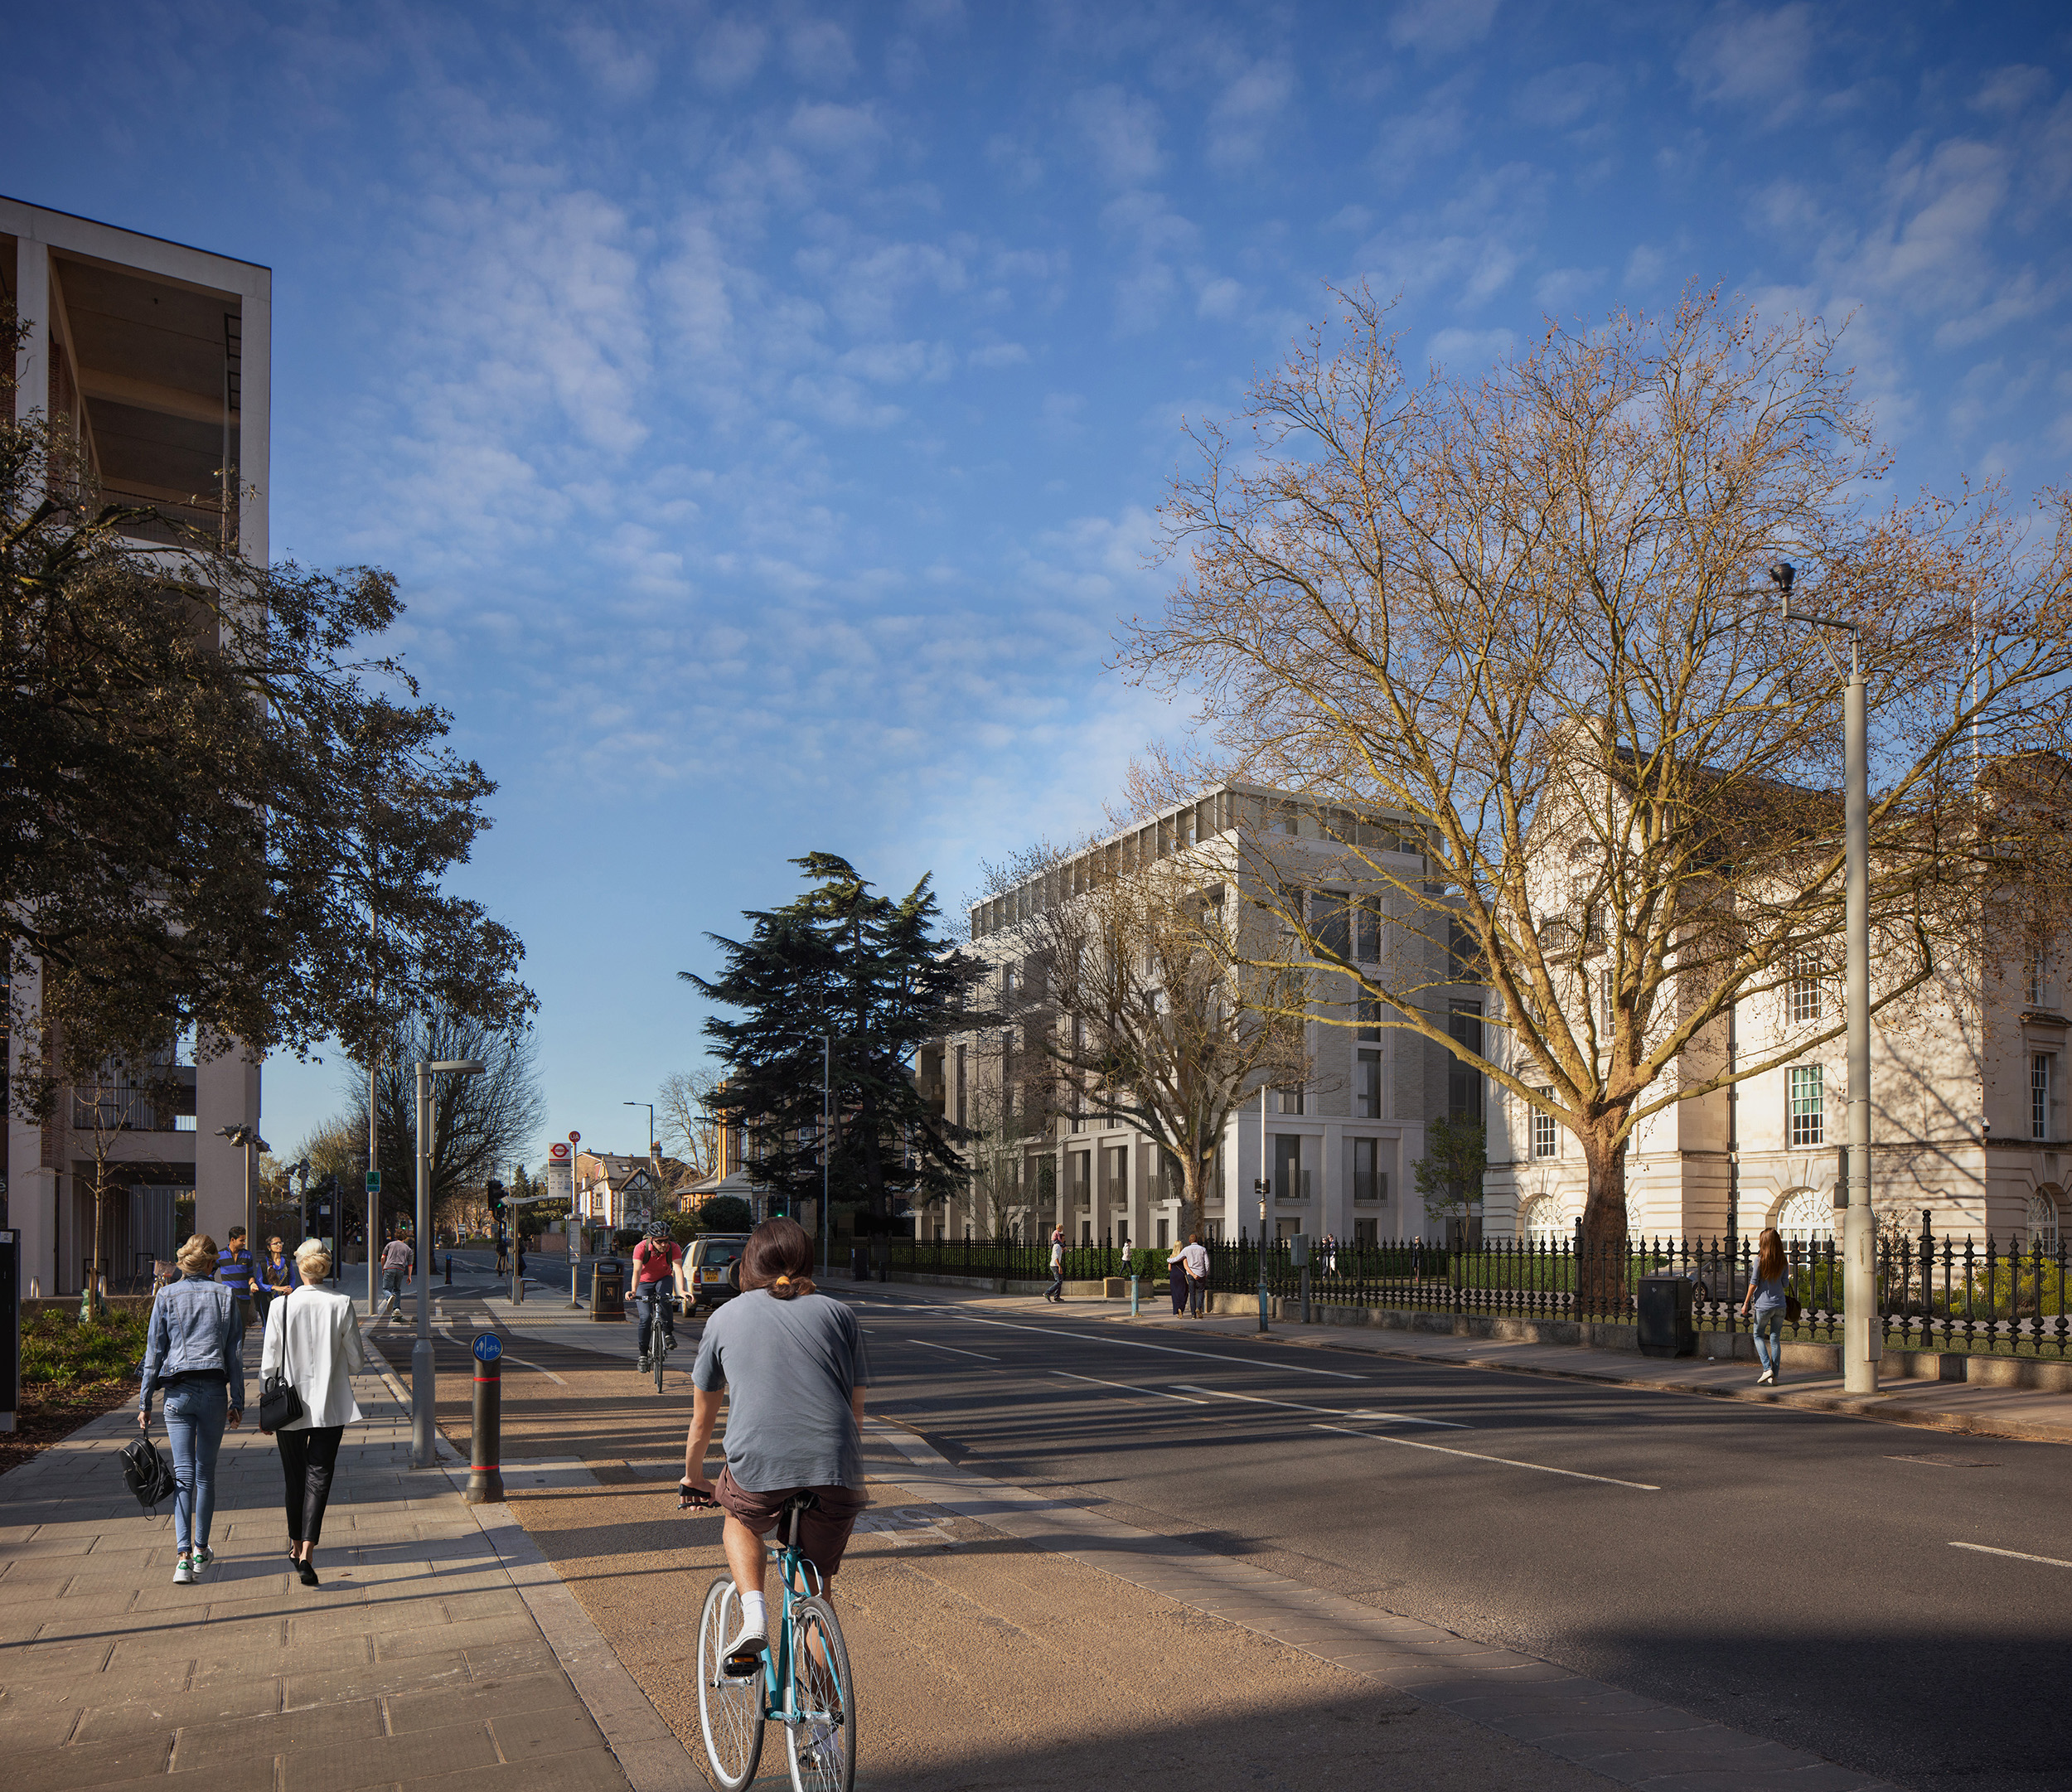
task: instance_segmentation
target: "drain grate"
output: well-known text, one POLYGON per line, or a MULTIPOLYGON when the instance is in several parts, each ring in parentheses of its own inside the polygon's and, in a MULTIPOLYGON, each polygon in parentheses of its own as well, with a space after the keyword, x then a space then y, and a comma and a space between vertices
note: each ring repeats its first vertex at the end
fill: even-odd
POLYGON ((1992 1466, 1989 1462, 1943 1453, 1920 1453, 1904 1455, 1887 1455, 1886 1460, 1951 1468, 1970 1469, 1992 1466))

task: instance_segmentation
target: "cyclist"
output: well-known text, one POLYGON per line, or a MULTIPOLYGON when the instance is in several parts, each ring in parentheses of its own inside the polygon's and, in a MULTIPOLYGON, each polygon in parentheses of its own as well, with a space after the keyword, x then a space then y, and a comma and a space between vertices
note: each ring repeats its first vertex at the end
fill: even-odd
POLYGON ((670 1349, 674 1347, 673 1322, 675 1297, 684 1292, 681 1252, 666 1223, 657 1220, 646 1226, 646 1236, 633 1252, 638 1310, 640 1368, 642 1373, 652 1369, 651 1349, 657 1344, 653 1329, 658 1307, 663 1333, 670 1349))
POLYGON ((775 1528, 785 1504, 800 1492, 811 1491, 818 1501, 799 1521, 800 1550, 830 1588, 856 1519, 867 1504, 859 1427, 870 1377, 862 1329, 848 1306, 814 1291, 811 1237, 796 1220, 777 1217, 755 1228, 740 1258, 741 1296, 718 1309, 708 1321, 693 1372, 694 1415, 687 1441, 681 1504, 717 1503, 727 1511, 723 1543, 743 1609, 743 1629, 726 1650, 725 1671, 738 1678, 754 1673, 767 1644, 762 1538, 775 1528), (729 1405, 724 1468, 716 1486, 704 1476, 704 1462, 724 1392, 729 1405))

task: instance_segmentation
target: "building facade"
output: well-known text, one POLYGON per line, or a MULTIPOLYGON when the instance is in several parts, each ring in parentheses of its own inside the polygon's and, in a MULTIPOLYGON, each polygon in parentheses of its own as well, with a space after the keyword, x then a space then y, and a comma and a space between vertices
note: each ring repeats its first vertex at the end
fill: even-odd
MULTIPOLYGON (((152 505, 191 524, 233 532, 238 551, 261 564, 267 558, 270 384, 270 272, 267 268, 0 197, 0 293, 28 331, 14 368, 11 403, 17 420, 41 415, 67 424, 109 497, 152 505)), ((119 1191, 104 1204, 100 1269, 117 1286, 149 1272, 152 1259, 171 1256, 177 1198, 194 1195, 196 1228, 220 1239, 245 1213, 243 1155, 220 1135, 225 1127, 259 1122, 260 1067, 235 1051, 172 1066, 172 1099, 148 1101, 120 1084, 71 1091, 49 1126, 31 1124, 7 1106, 3 1166, 6 1223, 20 1231, 22 1292, 76 1293, 89 1274, 94 1235, 93 1163, 98 1145, 119 1167, 119 1191)), ((20 1053, 9 1041, 10 1087, 20 1053)), ((35 999, 33 972, 17 998, 35 999)))
MULTIPOLYGON (((1271 1186, 1266 1224, 1271 1234, 1379 1239, 1444 1237, 1449 1222, 1428 1216, 1412 1175, 1431 1119, 1448 1112, 1482 1118, 1484 1079, 1465 1074, 1437 1043, 1361 1011, 1353 980, 1326 971, 1317 976, 1305 1037, 1310 1074, 1293 1087, 1257 1087, 1224 1126, 1202 1218, 1208 1237, 1229 1240, 1260 1234, 1259 1180, 1271 1186)), ((1384 855, 1393 875, 1415 879, 1421 869, 1423 840, 1411 820, 1381 816, 1358 821, 1281 792, 1232 782, 1089 845, 1055 870, 992 896, 971 911, 971 951, 989 966, 990 984, 972 1002, 1013 1012, 1014 977, 1025 974, 1026 920, 1044 902, 1072 900, 1102 868, 1181 861, 1203 901, 1256 911, 1270 875, 1279 900, 1310 903, 1320 932, 1343 916, 1339 952, 1354 962, 1387 963, 1398 987, 1407 976, 1447 1027, 1481 1029, 1486 992, 1473 983, 1450 983, 1449 942, 1429 940, 1430 909, 1415 924, 1385 898, 1362 890, 1374 879, 1363 857, 1384 855)), ((1022 1022, 957 1032, 924 1050, 916 1070, 922 1090, 951 1121, 979 1135, 965 1150, 975 1172, 963 1194, 915 1212, 916 1236, 923 1238, 1044 1234, 1055 1221, 1073 1241, 1158 1246, 1179 1242, 1183 1212, 1177 1184, 1158 1147, 1136 1127, 1072 1111, 1015 1116, 1016 1063, 1040 1060, 1043 1044, 1022 1022)))

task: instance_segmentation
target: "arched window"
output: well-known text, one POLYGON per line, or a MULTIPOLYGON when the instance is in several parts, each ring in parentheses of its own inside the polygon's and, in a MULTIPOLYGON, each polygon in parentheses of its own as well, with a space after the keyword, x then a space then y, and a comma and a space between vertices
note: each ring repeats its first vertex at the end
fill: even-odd
POLYGON ((2060 1210, 2055 1194, 2047 1189, 2038 1190, 2031 1195, 2028 1204, 2026 1246, 2032 1249, 2040 1246, 2047 1252, 2055 1252, 2061 1237, 2060 1210))
POLYGON ((1520 1210, 1518 1223, 1519 1236, 1535 1244, 1556 1244, 1566 1241, 1572 1229, 1561 1219, 1559 1199, 1552 1195, 1541 1195, 1529 1199, 1520 1210))
POLYGON ((1787 1240, 1823 1241, 1833 1237, 1833 1211, 1831 1199, 1821 1191, 1803 1189, 1786 1194, 1774 1209, 1769 1223, 1787 1240))

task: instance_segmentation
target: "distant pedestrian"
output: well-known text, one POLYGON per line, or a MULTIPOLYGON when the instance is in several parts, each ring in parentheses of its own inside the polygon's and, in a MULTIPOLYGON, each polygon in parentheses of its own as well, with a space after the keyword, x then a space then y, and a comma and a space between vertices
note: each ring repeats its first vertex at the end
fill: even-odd
POLYGON ((381 1260, 382 1281, 387 1303, 380 1317, 385 1321, 392 1321, 399 1314, 404 1284, 414 1268, 414 1250, 399 1228, 383 1251, 381 1260))
POLYGON ((511 1271, 508 1237, 500 1231, 496 1238, 496 1273, 499 1277, 509 1275, 511 1271))
POLYGON ((1050 1242, 1049 1261, 1053 1281, 1044 1296, 1046 1300, 1062 1304, 1064 1273, 1064 1234, 1061 1225, 1053 1228, 1050 1242))
POLYGON ((232 1289, 216 1274, 221 1258, 211 1237, 196 1233, 176 1254, 182 1277, 161 1291, 153 1301, 141 1377, 139 1429, 148 1431, 153 1388, 164 1389, 164 1415, 175 1472, 176 1584, 193 1584, 214 1560, 209 1544, 215 1495, 215 1472, 224 1429, 238 1426, 244 1402, 240 1328, 232 1289))
POLYGON ((216 1279, 229 1290, 234 1300, 240 1337, 251 1321, 253 1303, 259 1290, 254 1256, 246 1246, 247 1229, 240 1225, 230 1228, 225 1247, 216 1253, 216 1279))
POLYGON ((1188 1309, 1191 1316, 1197 1319, 1204 1318, 1206 1299, 1210 1271, 1210 1257, 1198 1232, 1190 1235, 1188 1242, 1181 1252, 1186 1276, 1188 1309))
POLYGON ((284 1296, 294 1286, 293 1260, 285 1250, 283 1239, 276 1235, 268 1240, 268 1252, 259 1270, 259 1315, 262 1325, 274 1298, 284 1296))
POLYGON ((1745 1294, 1741 1315, 1747 1317, 1753 1305, 1755 1345, 1761 1369, 1757 1378, 1758 1385, 1775 1383, 1781 1364, 1781 1334, 1785 1315, 1789 1275, 1782 1238, 1774 1228, 1766 1228, 1760 1232, 1755 1275, 1745 1294))
POLYGON ((362 1417, 353 1395, 350 1375, 366 1366, 361 1336, 350 1296, 330 1292, 318 1286, 330 1272, 330 1257, 320 1242, 312 1239, 298 1249, 295 1262, 302 1286, 274 1305, 262 1342, 261 1378, 278 1373, 294 1387, 303 1412, 274 1433, 283 1468, 290 1557, 304 1586, 319 1585, 313 1559, 332 1485, 342 1428, 362 1417))
POLYGON ((1184 1316, 1187 1309, 1187 1271, 1184 1246, 1178 1246, 1171 1251, 1167 1260, 1169 1291, 1174 1316, 1184 1316))

